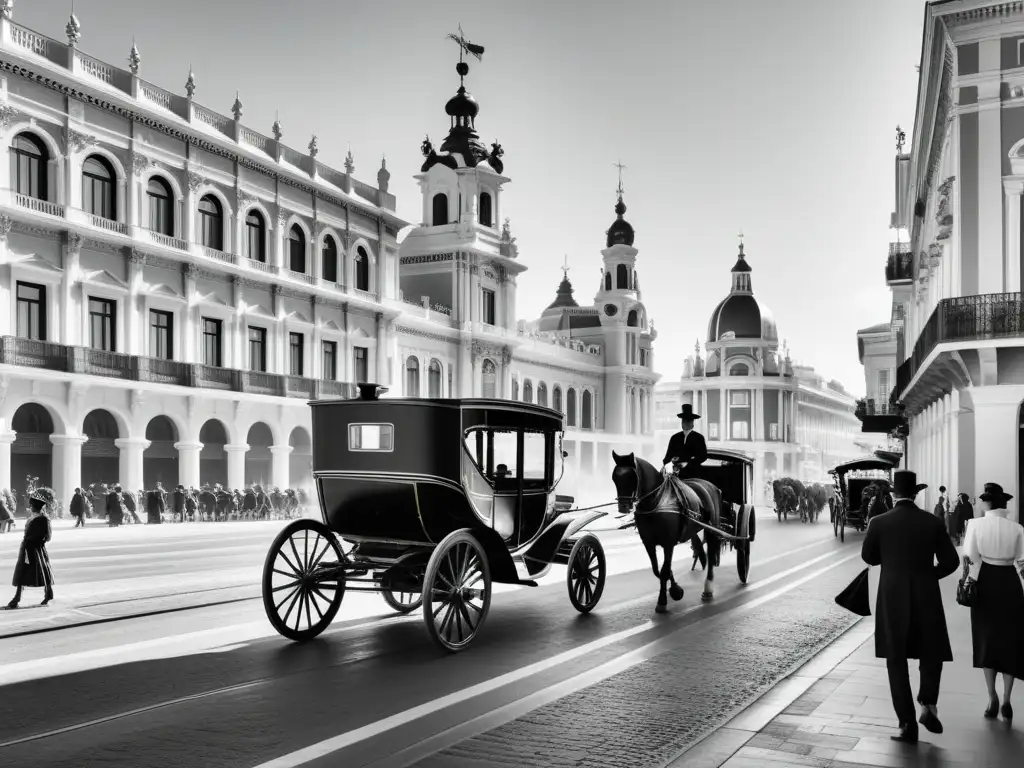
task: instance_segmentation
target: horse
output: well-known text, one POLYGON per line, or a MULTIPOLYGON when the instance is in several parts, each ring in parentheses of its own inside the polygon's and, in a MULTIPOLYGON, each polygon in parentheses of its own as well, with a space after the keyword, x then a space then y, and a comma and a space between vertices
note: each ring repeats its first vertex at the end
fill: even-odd
MULTIPOLYGON (((681 500, 669 489, 664 489, 665 482, 660 471, 648 462, 631 454, 620 456, 612 451, 615 466, 612 473, 620 514, 627 514, 633 510, 637 530, 651 563, 653 573, 660 583, 660 590, 656 608, 657 613, 667 613, 667 591, 674 601, 682 600, 685 591, 676 583, 672 570, 673 549, 682 542, 691 541, 702 527, 691 518, 691 514, 697 515, 703 523, 712 523, 722 506, 721 491, 708 481, 697 479, 682 479, 681 500), (655 549, 659 545, 664 553, 664 563, 659 567, 655 549), (673 500, 670 505, 662 504, 663 490, 667 490, 673 500)), ((709 530, 704 533, 707 550, 707 569, 701 601, 708 602, 714 598, 714 570, 719 561, 720 541, 709 530)))

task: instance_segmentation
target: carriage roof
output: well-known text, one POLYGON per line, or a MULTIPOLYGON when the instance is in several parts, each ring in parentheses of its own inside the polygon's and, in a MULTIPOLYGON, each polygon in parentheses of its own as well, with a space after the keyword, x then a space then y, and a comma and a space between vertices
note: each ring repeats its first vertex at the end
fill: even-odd
POLYGON ((719 460, 727 462, 744 464, 749 466, 753 464, 753 459, 744 453, 736 451, 720 449, 707 449, 706 453, 708 459, 719 460))
POLYGON ((896 467, 893 463, 880 458, 876 456, 867 456, 838 465, 831 470, 829 474, 840 475, 840 476, 852 471, 864 471, 871 470, 890 471, 896 467))

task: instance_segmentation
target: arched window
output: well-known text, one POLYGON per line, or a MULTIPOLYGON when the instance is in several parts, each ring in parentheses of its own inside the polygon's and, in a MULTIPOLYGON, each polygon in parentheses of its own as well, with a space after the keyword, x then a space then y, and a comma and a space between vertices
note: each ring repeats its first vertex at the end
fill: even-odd
POLYGON ((355 273, 356 283, 355 287, 360 290, 369 291, 369 258, 363 247, 359 246, 356 253, 355 260, 355 273))
POLYGON ((749 376, 749 368, 746 364, 742 363, 736 363, 730 370, 730 375, 737 376, 749 376))
POLYGON ((546 384, 542 382, 538 385, 537 392, 537 404, 546 407, 548 406, 547 389, 546 384))
POLYGON ((248 212, 245 220, 246 226, 246 255, 250 260, 266 263, 266 228, 263 216, 258 210, 253 209, 248 212))
POLYGON ((149 180, 147 188, 147 196, 149 208, 149 229, 154 232, 169 236, 174 236, 173 207, 173 195, 167 182, 158 176, 152 176, 149 180))
POLYGON ((605 272, 604 285, 605 290, 608 291, 612 290, 612 277, 610 272, 605 272))
POLYGON ((115 173, 109 162, 101 156, 93 155, 86 159, 83 165, 83 211, 110 220, 116 220, 115 173))
POLYGON ((439 193, 434 195, 432 202, 432 226, 446 225, 448 222, 448 202, 447 195, 443 193, 439 193))
POLYGON ((512 384, 511 400, 516 401, 519 399, 519 384, 518 379, 514 378, 513 377, 512 384))
POLYGON ((336 244, 332 236, 328 235, 324 238, 322 249, 322 256, 321 277, 328 282, 337 282, 338 272, 338 254, 336 244))
POLYGON ((583 429, 593 429, 592 416, 592 396, 589 390, 584 390, 582 397, 582 418, 581 420, 583 429))
POLYGON ((289 269, 295 272, 305 273, 305 257, 306 243, 304 234, 301 228, 297 224, 293 224, 289 232, 289 269))
POLYGON ((523 403, 533 403, 533 386, 531 380, 525 380, 523 388, 523 403))
POLYGON ((627 321, 627 325, 631 327, 637 327, 639 323, 638 320, 638 313, 636 309, 632 309, 628 314, 627 321))
POLYGON ((428 393, 430 398, 439 398, 443 396, 442 389, 442 368, 441 364, 437 359, 433 359, 430 364, 428 375, 428 393))
POLYGON ((199 223, 200 245, 217 250, 223 250, 223 209, 218 199, 214 196, 208 194, 201 198, 198 209, 199 215, 199 223))
POLYGON ((626 265, 622 264, 618 264, 616 270, 616 288, 621 290, 629 288, 629 271, 626 265))
POLYGON ((556 385, 553 389, 552 396, 552 408, 563 413, 562 392, 560 388, 556 385))
POLYGON ((577 427, 577 398, 575 389, 571 388, 567 390, 566 403, 566 425, 572 427, 577 427))
POLYGON ((482 366, 482 397, 487 398, 496 398, 496 365, 491 359, 484 359, 482 366))
POLYGON ((419 374, 420 368, 418 359, 414 356, 407 357, 406 366, 405 397, 418 397, 420 392, 419 387, 419 374))
POLYGON ((25 132, 16 136, 11 147, 11 186, 16 193, 42 200, 47 200, 47 185, 49 153, 42 141, 30 133, 25 132))
POLYGON ((480 225, 488 227, 493 226, 492 217, 492 202, 491 195, 486 192, 480 193, 479 216, 480 225))

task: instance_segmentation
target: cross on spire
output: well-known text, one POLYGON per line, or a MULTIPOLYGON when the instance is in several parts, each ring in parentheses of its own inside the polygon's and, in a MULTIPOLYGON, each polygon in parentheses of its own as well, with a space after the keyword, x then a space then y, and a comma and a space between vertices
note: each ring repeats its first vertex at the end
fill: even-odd
POLYGON ((744 241, 744 235, 742 231, 742 229, 738 235, 739 241, 739 248, 741 255, 743 252, 744 244, 743 239, 744 241))
POLYGON ((624 189, 622 183, 622 171, 625 167, 620 161, 613 164, 614 167, 617 167, 618 171, 618 180, 617 195, 621 198, 624 192, 624 189))
POLYGON ((563 272, 563 278, 567 280, 567 273, 570 268, 568 264, 568 257, 565 253, 563 266, 561 268, 563 272))

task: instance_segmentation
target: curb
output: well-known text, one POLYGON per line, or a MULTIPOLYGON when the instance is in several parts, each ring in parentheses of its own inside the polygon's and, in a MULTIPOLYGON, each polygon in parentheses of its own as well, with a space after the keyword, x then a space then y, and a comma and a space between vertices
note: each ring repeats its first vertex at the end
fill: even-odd
POLYGON ((874 635, 874 622, 860 618, 838 637, 730 719, 662 765, 661 768, 719 768, 778 716, 817 682, 829 674, 874 635))

